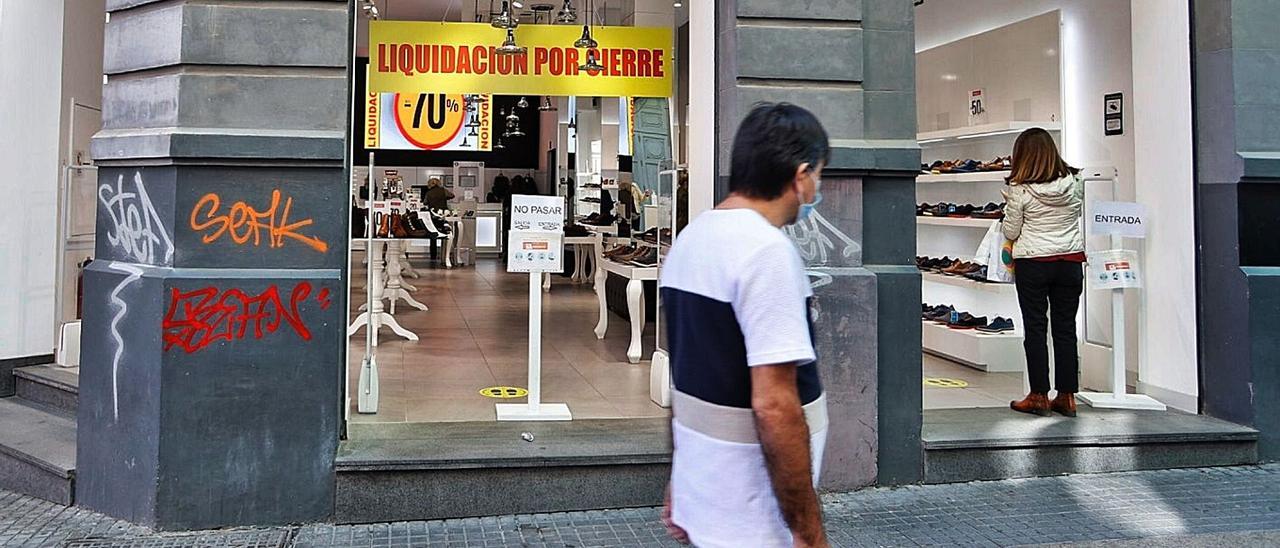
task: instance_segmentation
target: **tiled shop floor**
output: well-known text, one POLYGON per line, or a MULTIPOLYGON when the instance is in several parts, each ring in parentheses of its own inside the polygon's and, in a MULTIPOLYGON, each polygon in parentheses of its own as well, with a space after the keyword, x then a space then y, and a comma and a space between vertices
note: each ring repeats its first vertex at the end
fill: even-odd
POLYGON ((961 381, 968 385, 963 387, 936 387, 927 385, 923 387, 923 408, 928 409, 968 408, 975 407, 1007 407, 1010 401, 1020 399, 1023 395, 1023 373, 988 373, 925 353, 922 357, 924 378, 947 379, 961 381))
MULTIPOLYGON (((528 274, 509 274, 497 260, 483 259, 474 266, 445 269, 418 261, 413 262, 420 277, 405 280, 417 289, 412 296, 430 308, 426 312, 398 303, 394 316, 399 324, 419 336, 419 342, 404 340, 385 327, 379 333, 377 356, 380 385, 379 409, 377 414, 358 414, 354 405, 365 344, 364 329, 349 339, 349 388, 352 394, 352 422, 418 422, 495 420, 494 403, 501 401, 479 395, 481 389, 494 386, 527 386, 528 342, 528 274)), ((599 317, 597 297, 590 283, 574 284, 567 278, 554 275, 552 291, 543 293, 542 401, 567 403, 576 419, 663 417, 669 412, 649 401, 649 358, 654 350, 654 326, 651 321, 643 331, 643 360, 637 364, 628 363, 626 353, 630 340, 630 323, 612 312, 605 339, 599 341, 593 333, 599 317)), ((366 273, 358 259, 353 262, 353 293, 350 303, 352 321, 366 298, 362 288, 366 273)))
MULTIPOLYGON (((1013 546, 1047 544, 1122 542, 1121 546, 1231 547, 1276 546, 1280 537, 1280 466, 1264 466, 1153 471, 873 489, 824 496, 824 519, 832 546, 1013 546)), ((30 547, 65 546, 81 548, 257 546, 318 547, 635 547, 680 546, 665 537, 657 508, 648 508, 355 525, 314 524, 289 527, 160 534, 78 508, 69 508, 0 490, 0 546, 30 547)))

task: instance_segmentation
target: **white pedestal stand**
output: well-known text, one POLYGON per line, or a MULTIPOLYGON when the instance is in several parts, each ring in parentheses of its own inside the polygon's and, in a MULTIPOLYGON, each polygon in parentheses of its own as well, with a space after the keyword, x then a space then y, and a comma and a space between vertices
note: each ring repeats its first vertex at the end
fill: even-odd
POLYGON ((403 270, 403 263, 401 259, 403 249, 407 246, 407 242, 394 241, 386 243, 388 247, 387 258, 387 286, 382 297, 390 300, 390 314, 395 315, 396 300, 403 300, 411 306, 423 311, 428 311, 428 306, 416 300, 410 295, 402 276, 403 270))
POLYGON ((528 396, 526 404, 496 404, 496 416, 498 421, 565 421, 572 420, 572 415, 566 403, 542 403, 540 391, 541 345, 542 279, 544 273, 532 271, 529 275, 529 339, 528 396))
MULTIPOLYGON (((1112 324, 1113 328, 1112 343, 1112 393, 1081 392, 1077 397, 1094 408, 1151 410, 1164 411, 1168 408, 1162 403, 1148 396, 1140 394, 1128 394, 1126 386, 1126 347, 1125 312, 1124 289, 1112 289, 1112 324)), ((1113 249, 1122 249, 1122 237, 1111 235, 1111 244, 1113 249)))
MULTIPOLYGON (((354 336, 361 327, 370 326, 375 332, 383 326, 390 327, 394 333, 406 339, 414 341, 420 340, 416 335, 400 326, 393 316, 385 311, 382 302, 385 288, 382 275, 384 267, 383 250, 385 243, 378 241, 372 241, 368 243, 370 256, 369 281, 369 310, 362 312, 348 328, 348 336, 354 336)), ((377 339, 375 333, 372 345, 377 346, 377 339)))

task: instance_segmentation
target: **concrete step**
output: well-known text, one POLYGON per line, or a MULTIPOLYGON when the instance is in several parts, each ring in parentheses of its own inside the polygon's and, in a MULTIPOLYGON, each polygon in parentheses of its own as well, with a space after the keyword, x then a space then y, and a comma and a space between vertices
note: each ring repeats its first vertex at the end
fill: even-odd
POLYGON ((54 409, 15 397, 0 399, 0 488, 67 505, 74 503, 74 484, 76 449, 76 425, 74 419, 54 409))
POLYGON ((14 369, 17 397, 56 409, 73 417, 76 412, 78 396, 79 368, 67 368, 45 365, 38 365, 14 369))
POLYGON ((1097 473, 1191 467, 1223 466, 1257 463, 1258 431, 1209 417, 1173 411, 1096 410, 1084 407, 1077 418, 1032 416, 1019 414, 1003 408, 927 410, 924 415, 925 483, 946 483, 1083 473, 1097 473))
POLYGON ((660 504, 670 470, 671 439, 668 419, 638 420, 576 420, 570 423, 549 422, 510 423, 485 422, 375 425, 350 422, 348 439, 340 444, 336 463, 337 485, 335 519, 341 523, 355 523, 448 518, 648 506, 660 504), (526 431, 534 436, 531 442, 521 438, 526 431))

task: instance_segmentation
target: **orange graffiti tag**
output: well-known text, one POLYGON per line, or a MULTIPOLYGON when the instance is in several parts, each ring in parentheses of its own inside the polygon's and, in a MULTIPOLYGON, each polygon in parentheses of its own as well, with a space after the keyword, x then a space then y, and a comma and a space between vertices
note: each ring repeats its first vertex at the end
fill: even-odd
POLYGON ((270 207, 265 211, 260 212, 243 201, 237 201, 226 214, 219 214, 222 199, 215 193, 208 193, 199 200, 191 212, 190 227, 197 232, 213 229, 202 236, 202 243, 209 244, 226 234, 237 244, 244 245, 252 239, 252 245, 257 246, 261 245, 264 230, 268 246, 272 248, 282 247, 286 237, 298 241, 321 253, 327 252, 328 244, 316 237, 299 234, 299 230, 315 223, 311 218, 290 223, 289 218, 293 198, 287 197, 281 209, 281 192, 277 189, 272 192, 270 207))

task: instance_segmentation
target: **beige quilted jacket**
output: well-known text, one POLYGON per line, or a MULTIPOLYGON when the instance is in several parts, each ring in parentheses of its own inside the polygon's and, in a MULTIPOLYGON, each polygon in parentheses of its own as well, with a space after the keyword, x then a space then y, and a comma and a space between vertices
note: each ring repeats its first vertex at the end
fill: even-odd
POLYGON ((1042 257, 1080 252, 1084 251, 1084 237, 1081 223, 1084 188, 1083 180, 1077 175, 1069 175, 1053 182, 1010 185, 1003 192, 1006 203, 1003 231, 1005 236, 1014 242, 1013 255, 1015 259, 1042 257))

